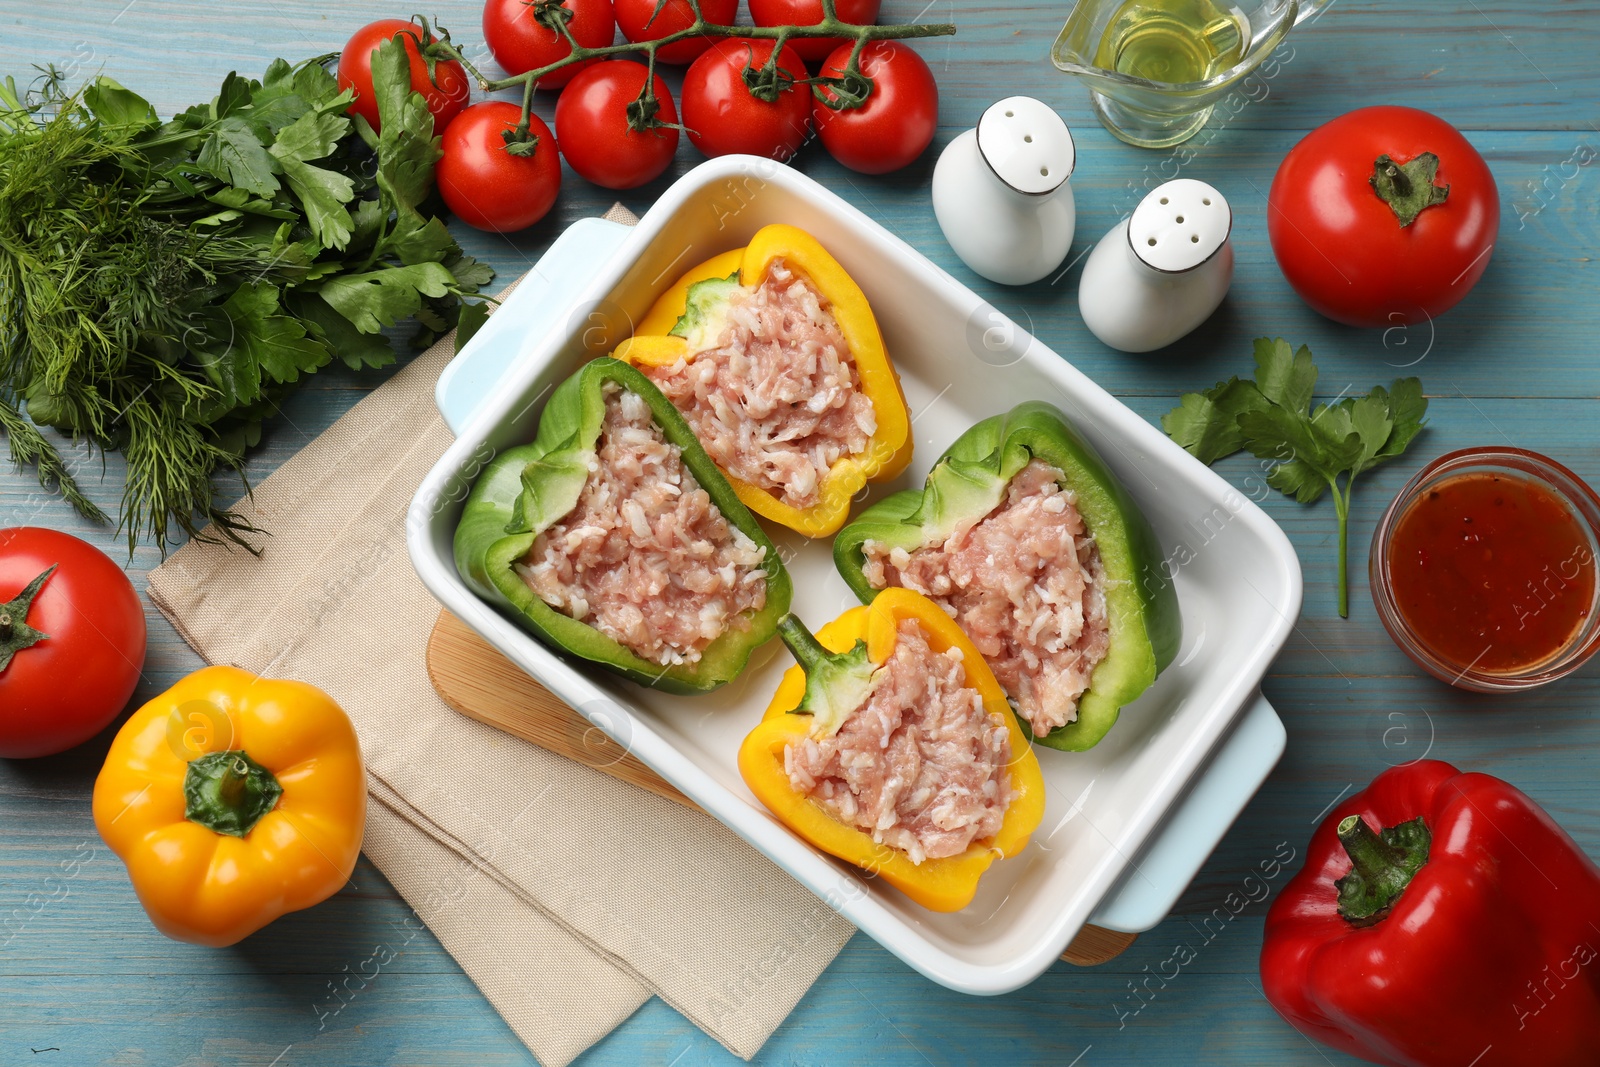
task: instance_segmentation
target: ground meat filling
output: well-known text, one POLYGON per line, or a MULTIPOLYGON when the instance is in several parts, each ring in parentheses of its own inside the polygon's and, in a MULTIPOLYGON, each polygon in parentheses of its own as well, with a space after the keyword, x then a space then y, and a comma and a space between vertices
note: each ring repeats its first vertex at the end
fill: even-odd
POLYGON ((747 628, 746 612, 758 611, 766 605, 765 549, 727 521, 682 462, 680 449, 666 441, 643 398, 612 383, 605 386, 605 415, 588 478, 573 510, 542 533, 515 568, 532 590, 551 607, 604 633, 646 660, 665 666, 697 662, 710 644, 731 627, 747 628))
POLYGON ((1059 488, 1060 470, 1034 459, 1011 480, 1004 502, 978 522, 957 529, 943 544, 909 552, 866 541, 864 575, 872 587, 903 586, 932 597, 958 622, 982 654, 1021 715, 1037 735, 1076 720, 1078 702, 1109 648, 1110 630, 1105 597, 1106 579, 1097 544, 1089 535, 1072 493, 1059 488))
POLYGON ((820 480, 839 459, 863 453, 877 427, 873 404, 859 389, 859 374, 835 318, 811 284, 779 260, 773 260, 765 280, 756 288, 736 287, 728 299, 726 324, 715 346, 668 367, 641 367, 687 418, 704 447, 720 467, 741 480, 776 494, 785 504, 804 509, 820 501, 820 480))
POLYGON ((818 802, 837 819, 871 834, 876 841, 905 852, 914 863, 960 855, 974 842, 997 835, 1012 797, 1008 767, 1012 757, 1008 730, 1000 716, 986 712, 979 691, 968 687, 959 649, 935 653, 916 621, 900 621, 894 654, 875 674, 872 694, 831 737, 805 741, 785 748, 785 766, 792 788, 818 802))

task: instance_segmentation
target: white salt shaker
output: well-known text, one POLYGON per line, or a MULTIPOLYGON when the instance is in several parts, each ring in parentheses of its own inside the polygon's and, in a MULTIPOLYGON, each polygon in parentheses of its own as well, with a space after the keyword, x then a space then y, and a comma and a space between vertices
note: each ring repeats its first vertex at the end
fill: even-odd
POLYGON ((976 128, 960 134, 942 151, 932 178, 933 207, 943 233, 958 256, 977 273, 1001 284, 1018 285, 1039 280, 1054 271, 1065 260, 1075 232, 1075 200, 1068 181, 1075 165, 1075 147, 1069 128, 1049 106, 1031 97, 1018 96, 1000 100, 985 111, 976 128))
POLYGON ((1126 352, 1143 352, 1165 347, 1194 330, 1217 309, 1231 285, 1235 257, 1230 239, 1231 210, 1225 198, 1211 185, 1194 179, 1176 179, 1162 185, 1147 195, 1131 215, 1104 236, 1086 261, 1080 280, 1079 303, 1083 319, 1093 333, 1107 345, 1126 352))

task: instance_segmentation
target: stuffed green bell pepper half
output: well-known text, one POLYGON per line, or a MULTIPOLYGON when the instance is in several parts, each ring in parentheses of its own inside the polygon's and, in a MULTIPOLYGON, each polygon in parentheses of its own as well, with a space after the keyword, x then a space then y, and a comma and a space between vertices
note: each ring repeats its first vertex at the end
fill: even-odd
POLYGON ((1141 695, 1175 656, 1181 640, 1181 617, 1172 578, 1152 526, 1094 449, 1056 408, 1041 402, 1029 402, 972 426, 935 462, 923 489, 898 492, 867 510, 838 534, 833 551, 840 574, 864 603, 888 586, 905 586, 935 599, 958 622, 985 658, 1035 741, 1061 750, 1084 750, 1096 745, 1116 722, 1121 708, 1141 695))
POLYGON ((453 543, 457 568, 470 585, 552 646, 652 687, 675 693, 706 692, 737 677, 754 649, 771 638, 790 605, 791 585, 776 548, 709 458, 681 415, 645 376, 627 364, 608 357, 592 360, 557 388, 546 403, 534 443, 506 450, 490 463, 468 497, 453 543))

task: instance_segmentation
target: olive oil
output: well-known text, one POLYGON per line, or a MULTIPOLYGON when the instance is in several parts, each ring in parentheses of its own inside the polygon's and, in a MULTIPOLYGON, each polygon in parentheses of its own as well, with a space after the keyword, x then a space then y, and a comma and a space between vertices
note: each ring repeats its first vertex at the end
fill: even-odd
POLYGON ((1203 81, 1239 63, 1249 39, 1248 21, 1237 8, 1225 8, 1211 0, 1126 0, 1110 21, 1098 45, 1095 66, 1152 81, 1179 83, 1203 81))

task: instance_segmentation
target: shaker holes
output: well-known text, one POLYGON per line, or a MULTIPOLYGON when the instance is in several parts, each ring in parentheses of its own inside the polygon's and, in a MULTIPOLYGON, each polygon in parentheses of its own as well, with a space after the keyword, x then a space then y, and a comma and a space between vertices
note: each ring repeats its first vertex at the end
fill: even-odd
POLYGON ((1197 235, 1191 235, 1191 243, 1199 243, 1200 239, 1197 235))
POLYGON ((1184 221, 1184 217, 1180 215, 1177 216, 1175 221, 1179 224, 1182 224, 1184 221))
POLYGON ((1156 238, 1148 238, 1147 244, 1150 246, 1156 246, 1157 242, 1156 238))

